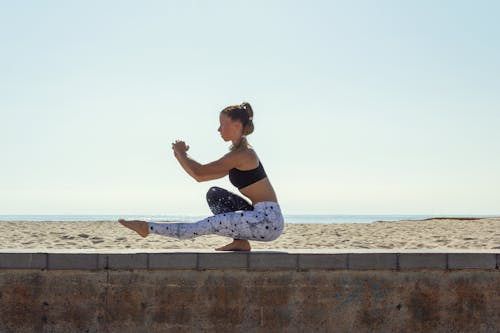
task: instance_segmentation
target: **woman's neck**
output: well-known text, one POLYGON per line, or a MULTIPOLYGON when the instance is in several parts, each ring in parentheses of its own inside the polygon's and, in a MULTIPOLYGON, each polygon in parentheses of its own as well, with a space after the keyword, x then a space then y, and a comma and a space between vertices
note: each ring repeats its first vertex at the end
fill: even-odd
POLYGON ((248 148, 248 142, 242 143, 243 142, 239 142, 235 145, 234 143, 230 148, 230 151, 238 151, 243 150, 248 148))

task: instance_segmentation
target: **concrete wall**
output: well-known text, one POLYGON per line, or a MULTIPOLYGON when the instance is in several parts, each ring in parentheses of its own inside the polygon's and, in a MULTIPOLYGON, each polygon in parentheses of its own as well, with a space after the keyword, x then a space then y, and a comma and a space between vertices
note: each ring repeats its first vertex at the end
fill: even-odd
POLYGON ((274 252, 257 251, 249 253, 172 252, 162 253, 0 253, 0 332, 306 332, 500 332, 500 254, 495 253, 350 253, 274 252))

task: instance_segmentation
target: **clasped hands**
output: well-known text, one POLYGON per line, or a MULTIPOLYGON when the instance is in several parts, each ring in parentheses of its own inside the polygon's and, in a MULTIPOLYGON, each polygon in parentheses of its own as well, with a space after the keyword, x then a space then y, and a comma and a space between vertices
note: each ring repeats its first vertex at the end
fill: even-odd
POLYGON ((174 150, 174 154, 177 155, 186 155, 187 151, 189 150, 189 146, 183 141, 179 140, 177 140, 173 143, 172 144, 172 149, 174 150))

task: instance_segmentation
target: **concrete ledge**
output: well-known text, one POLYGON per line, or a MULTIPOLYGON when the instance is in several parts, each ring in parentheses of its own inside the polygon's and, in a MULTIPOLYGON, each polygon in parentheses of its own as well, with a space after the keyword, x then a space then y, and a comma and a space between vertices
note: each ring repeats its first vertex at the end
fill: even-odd
POLYGON ((483 254, 468 253, 464 254, 449 254, 448 259, 448 268, 453 269, 493 269, 497 268, 497 261, 496 257, 499 255, 491 254, 483 254))
POLYGON ((197 269, 197 261, 198 255, 194 253, 149 253, 149 269, 197 269))
POLYGON ((87 270, 104 269, 105 267, 104 262, 99 260, 99 255, 95 254, 81 254, 77 253, 71 254, 65 254, 49 253, 47 263, 47 269, 55 270, 60 269, 72 269, 87 270))
POLYGON ((403 253, 399 255, 399 268, 402 269, 447 269, 447 254, 441 253, 403 253))
POLYGON ((500 257, 500 251, 490 253, 481 251, 475 252, 415 252, 409 251, 391 252, 374 250, 366 251, 342 251, 332 250, 325 252, 306 250, 273 251, 231 252, 205 251, 197 249, 185 251, 173 250, 167 250, 159 252, 143 252, 136 250, 128 252, 109 253, 103 252, 58 250, 38 252, 29 252, 13 249, 0 251, 0 269, 35 269, 58 270, 94 270, 98 269, 119 270, 134 270, 181 269, 196 270, 219 269, 268 270, 403 270, 426 269, 450 270, 463 269, 499 269, 500 257))
POLYGON ((248 269, 271 270, 294 270, 298 268, 298 254, 276 253, 249 253, 249 262, 248 269))
POLYGON ((348 254, 348 269, 361 269, 366 270, 371 269, 375 269, 394 270, 398 268, 398 255, 395 253, 369 253, 365 254, 348 254))
MULTIPOLYGON (((36 333, 41 332, 224 332, 356 332, 362 333, 385 332, 500 332, 500 276, 498 270, 472 269, 437 270, 341 270, 329 269, 307 270, 242 270, 212 269, 202 270, 188 269, 146 270, 66 270, 69 261, 58 261, 65 269, 36 270, 0 269, 0 306, 1 310, 0 332, 36 333)), ((328 257, 310 257, 312 262, 329 265, 328 257)), ((75 263, 84 264, 90 257, 73 257, 75 263)), ((158 262, 170 264, 166 257, 157 257, 158 262)), ((221 255, 221 261, 236 257, 221 255)), ((282 255, 273 254, 273 262, 282 255)))
POLYGON ((108 265, 107 268, 112 269, 147 269, 149 266, 148 261, 149 254, 141 253, 135 254, 110 254, 102 255, 107 257, 107 261, 108 265))
POLYGON ((198 259, 198 269, 246 269, 248 266, 248 254, 235 252, 236 253, 225 253, 215 254, 201 253, 197 255, 198 259))
POLYGON ((48 267, 47 258, 47 254, 41 253, 0 253, 0 269, 43 269, 48 267))
POLYGON ((316 254, 298 254, 298 267, 301 269, 335 269, 344 270, 348 269, 348 254, 322 254, 318 253, 316 254))
POLYGON ((326 250, 322 251, 298 250, 237 252, 231 253, 194 249, 151 252, 144 250, 116 251, 26 250, 0 250, 0 332, 34 333, 39 332, 319 332, 500 332, 500 276, 499 272, 500 252, 474 251, 448 251, 326 250))

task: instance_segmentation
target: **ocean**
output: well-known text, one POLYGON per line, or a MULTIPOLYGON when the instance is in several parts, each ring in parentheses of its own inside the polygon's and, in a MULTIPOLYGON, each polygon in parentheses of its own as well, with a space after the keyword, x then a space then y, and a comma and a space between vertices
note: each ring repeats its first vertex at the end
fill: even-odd
MULTIPOLYGON (((148 221, 178 221, 195 222, 210 215, 0 215, 0 221, 30 221, 34 222, 47 221, 63 221, 67 222, 76 221, 116 221, 120 218, 127 219, 136 219, 148 221)), ((347 223, 369 223, 379 221, 419 220, 434 217, 495 217, 492 215, 284 215, 285 223, 304 224, 324 224, 347 223)))

